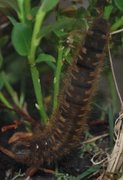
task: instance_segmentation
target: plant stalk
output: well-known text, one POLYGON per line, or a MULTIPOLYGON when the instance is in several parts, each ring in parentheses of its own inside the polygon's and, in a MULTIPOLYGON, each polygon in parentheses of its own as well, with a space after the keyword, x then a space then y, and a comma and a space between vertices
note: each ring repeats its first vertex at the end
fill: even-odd
POLYGON ((60 86, 60 79, 61 71, 63 63, 62 60, 63 56, 63 52, 64 48, 63 46, 59 46, 58 51, 58 57, 56 69, 54 79, 54 87, 53 102, 53 112, 58 106, 58 98, 60 86))
POLYGON ((9 102, 5 97, 1 91, 0 93, 0 100, 6 107, 7 105, 7 107, 12 109, 13 108, 9 102))
POLYGON ((30 51, 28 57, 29 62, 31 65, 35 65, 35 61, 36 51, 41 39, 39 36, 39 35, 43 21, 46 13, 42 11, 41 10, 41 6, 38 11, 36 16, 34 28, 32 36, 30 51))
POLYGON ((25 17, 24 6, 24 1, 17 0, 18 7, 19 9, 18 16, 20 20, 20 21, 24 23, 26 21, 25 17))
POLYGON ((48 120, 48 117, 46 113, 43 101, 42 88, 40 82, 40 78, 38 70, 36 66, 36 53, 37 47, 38 47, 41 40, 41 37, 40 39, 39 35, 44 18, 46 14, 46 12, 42 11, 42 6, 41 6, 38 11, 36 15, 34 27, 32 37, 30 49, 28 56, 28 60, 30 65, 30 69, 33 83, 34 90, 36 98, 36 100, 38 104, 40 114, 43 125, 44 123, 45 125, 48 120))
POLYGON ((32 19, 31 10, 31 0, 25 0, 24 4, 25 2, 25 7, 24 5, 25 9, 25 15, 28 20, 31 20, 32 19))
POLYGON ((37 66, 31 66, 31 72, 33 84, 36 98, 37 98, 38 107, 40 115, 42 119, 41 120, 43 124, 46 124, 48 120, 48 117, 45 111, 43 100, 42 90, 39 76, 39 73, 36 67, 37 66))
POLYGON ((17 94, 9 82, 7 76, 4 72, 2 72, 2 76, 4 80, 4 84, 6 89, 10 95, 16 105, 20 107, 20 106, 17 94))

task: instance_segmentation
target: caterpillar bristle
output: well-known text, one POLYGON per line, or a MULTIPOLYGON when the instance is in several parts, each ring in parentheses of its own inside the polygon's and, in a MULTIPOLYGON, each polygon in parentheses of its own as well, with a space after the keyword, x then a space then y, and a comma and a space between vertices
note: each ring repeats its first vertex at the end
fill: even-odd
POLYGON ((109 29, 107 21, 102 18, 97 18, 92 25, 92 26, 85 37, 84 43, 80 48, 77 54, 72 63, 68 69, 66 78, 64 82, 64 87, 60 94, 59 103, 58 109, 53 114, 49 123, 42 132, 37 132, 34 136, 30 143, 30 151, 28 160, 26 163, 35 167, 43 166, 45 164, 49 164, 65 155, 70 152, 71 149, 78 147, 81 142, 83 132, 86 126, 87 118, 88 114, 90 110, 90 104, 95 93, 95 88, 97 81, 99 75, 103 64, 105 52, 107 45, 108 39, 109 29))

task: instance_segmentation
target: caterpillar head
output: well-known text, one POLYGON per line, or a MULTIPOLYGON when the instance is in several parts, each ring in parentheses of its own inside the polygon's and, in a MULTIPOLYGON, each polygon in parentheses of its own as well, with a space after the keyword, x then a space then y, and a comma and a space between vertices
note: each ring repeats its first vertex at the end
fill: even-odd
POLYGON ((15 160, 24 164, 29 164, 30 160, 31 147, 30 149, 31 145, 31 142, 29 141, 16 141, 18 142, 14 142, 12 145, 12 146, 11 150, 15 157, 15 160))
POLYGON ((32 139, 27 141, 25 140, 18 141, 13 143, 12 146, 11 151, 14 153, 16 161, 20 162, 24 164, 26 164, 30 166, 33 165, 33 166, 38 168, 39 166, 43 165, 46 160, 46 159, 50 159, 51 161, 52 157, 50 155, 50 149, 47 142, 45 138, 41 137, 43 138, 39 137, 41 138, 32 138, 32 139))

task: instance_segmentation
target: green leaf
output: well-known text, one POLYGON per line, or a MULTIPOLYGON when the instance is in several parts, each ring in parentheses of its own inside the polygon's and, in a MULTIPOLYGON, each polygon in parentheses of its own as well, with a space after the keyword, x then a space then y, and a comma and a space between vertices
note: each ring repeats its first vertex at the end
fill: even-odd
POLYGON ((56 66, 53 62, 47 61, 46 63, 55 73, 56 67, 56 66))
POLYGON ((12 34, 12 43, 17 52, 21 55, 24 56, 28 55, 28 53, 30 49, 31 38, 32 36, 32 31, 31 26, 24 23, 16 23, 13 29, 12 34))
POLYGON ((0 90, 3 88, 4 84, 3 73, 1 71, 0 76, 0 90))
POLYGON ((56 63, 56 61, 54 57, 48 54, 43 53, 39 55, 36 61, 36 63, 39 63, 44 62, 53 69, 54 72, 56 68, 55 61, 56 63))
POLYGON ((99 170, 100 168, 100 166, 93 166, 89 168, 76 178, 78 179, 76 180, 83 180, 89 175, 99 170))
POLYGON ((17 22, 15 18, 11 16, 7 16, 10 21, 11 22, 13 26, 15 26, 17 22))
POLYGON ((54 30, 53 30, 58 38, 59 38, 65 37, 69 34, 63 30, 65 29, 56 30, 58 29, 54 30))
POLYGON ((31 14, 33 18, 34 20, 35 18, 35 17, 38 11, 39 7, 37 5, 35 8, 34 6, 31 10, 31 14))
POLYGON ((2 67, 3 61, 3 57, 0 49, 0 69, 2 67))
POLYGON ((56 32, 54 31, 59 30, 63 28, 66 29, 64 28, 69 26, 70 27, 74 25, 76 21, 75 19, 70 18, 66 18, 66 20, 65 18, 63 22, 63 19, 60 19, 60 20, 56 22, 51 25, 50 25, 43 27, 42 26, 40 37, 41 35, 41 38, 45 36, 53 31, 56 32))
POLYGON ((18 11, 18 7, 17 2, 16 0, 0 0, 0 8, 8 8, 9 7, 13 9, 17 12, 18 11))
POLYGON ((121 27, 123 26, 123 16, 119 17, 121 18, 116 19, 116 20, 112 25, 110 29, 111 32, 115 31, 121 27))
POLYGON ((104 17, 105 19, 109 19, 110 16, 112 12, 113 8, 113 6, 111 5, 109 5, 105 7, 104 12, 104 17))
POLYGON ((115 4, 120 11, 123 11, 123 0, 114 0, 115 4))
POLYGON ((42 11, 47 12, 51 10, 56 6, 59 1, 60 0, 42 0, 42 11))
POLYGON ((54 57, 48 54, 43 53, 39 55, 36 61, 36 63, 47 62, 54 62, 52 63, 56 62, 54 57))
POLYGON ((6 46, 5 45, 8 41, 9 37, 7 34, 6 36, 0 37, 0 47, 6 46))
POLYGON ((7 107, 12 109, 13 108, 9 102, 5 97, 1 91, 0 93, 0 100, 6 107, 7 105, 7 107))

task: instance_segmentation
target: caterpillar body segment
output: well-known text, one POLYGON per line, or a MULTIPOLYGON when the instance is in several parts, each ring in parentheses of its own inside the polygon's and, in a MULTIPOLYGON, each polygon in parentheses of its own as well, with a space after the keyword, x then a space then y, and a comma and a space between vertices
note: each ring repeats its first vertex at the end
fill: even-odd
POLYGON ((42 130, 35 133, 32 139, 28 144, 29 144, 28 148, 23 150, 24 154, 16 150, 19 145, 24 143, 20 142, 15 144, 14 151, 17 156, 17 160, 27 164, 31 166, 36 167, 48 165, 57 160, 61 158, 71 151, 71 149, 76 148, 81 142, 81 137, 86 125, 87 121, 87 117, 90 110, 90 105, 92 101, 92 97, 94 96, 96 88, 96 84, 101 71, 104 60, 108 39, 109 31, 109 26, 106 20, 102 18, 98 18, 93 22, 92 26, 88 31, 85 37, 85 39, 80 48, 77 55, 73 60, 69 68, 68 69, 63 89, 60 94, 59 105, 56 111, 52 116, 50 121, 48 125, 42 130), (26 157, 26 162, 22 157, 20 161, 20 156, 26 157))

